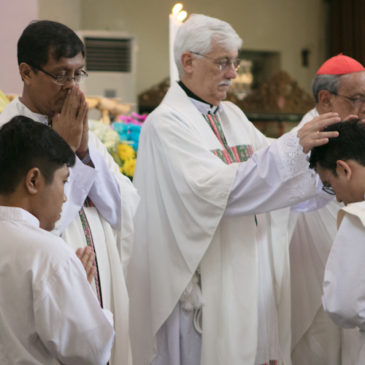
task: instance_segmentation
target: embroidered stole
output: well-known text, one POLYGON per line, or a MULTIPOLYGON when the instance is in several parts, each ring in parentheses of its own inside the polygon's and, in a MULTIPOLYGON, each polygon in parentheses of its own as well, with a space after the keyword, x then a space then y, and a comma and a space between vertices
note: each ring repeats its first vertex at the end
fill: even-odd
POLYGON ((216 114, 208 113, 209 114, 203 115, 219 141, 223 149, 216 149, 211 151, 224 162, 227 164, 230 164, 236 162, 242 162, 246 161, 251 157, 253 153, 253 149, 252 145, 239 145, 231 147, 228 144, 225 136, 223 130, 221 123, 216 114))
MULTIPOLYGON (((215 113, 208 112, 208 114, 203 114, 204 117, 213 131, 220 143, 223 149, 216 149, 211 151, 225 163, 230 164, 236 162, 242 162, 246 161, 251 157, 253 153, 253 149, 252 145, 238 145, 233 147, 229 146, 225 137, 221 123, 215 113)), ((258 223, 256 215, 254 216, 256 227, 258 223)))
POLYGON ((87 197, 84 203, 84 206, 79 212, 79 214, 86 241, 87 245, 87 246, 91 247, 95 255, 95 264, 96 268, 94 276, 94 280, 95 284, 97 297, 99 301, 101 307, 103 308, 103 304, 101 288, 100 281, 99 271, 96 252, 95 249, 94 242, 91 229, 85 212, 84 207, 90 207, 94 207, 94 205, 90 199, 88 198, 87 197))

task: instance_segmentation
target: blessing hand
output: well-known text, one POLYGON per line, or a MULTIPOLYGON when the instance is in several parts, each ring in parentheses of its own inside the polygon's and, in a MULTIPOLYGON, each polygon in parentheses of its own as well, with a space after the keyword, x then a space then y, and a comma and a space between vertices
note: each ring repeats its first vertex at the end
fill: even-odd
POLYGON ((304 125, 303 127, 299 129, 297 135, 299 139, 299 142, 303 148, 303 152, 307 153, 314 147, 322 145, 327 143, 329 138, 334 138, 338 136, 338 131, 325 132, 321 131, 325 128, 330 125, 342 121, 337 113, 326 113, 320 115, 304 125))

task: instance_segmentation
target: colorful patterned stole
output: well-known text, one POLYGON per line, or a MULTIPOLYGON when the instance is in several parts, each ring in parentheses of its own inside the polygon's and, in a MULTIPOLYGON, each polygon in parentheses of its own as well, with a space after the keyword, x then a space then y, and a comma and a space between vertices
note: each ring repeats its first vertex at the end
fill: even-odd
POLYGON ((228 144, 225 136, 223 130, 221 123, 218 118, 217 115, 209 112, 208 114, 203 115, 205 119, 213 131, 220 143, 223 149, 216 149, 211 151, 224 162, 227 164, 230 164, 236 162, 242 162, 246 161, 251 157, 253 153, 253 149, 252 145, 239 145, 231 147, 228 144))
POLYGON ((103 307, 103 303, 102 296, 100 281, 99 271, 96 252, 95 249, 92 233, 90 227, 84 208, 85 207, 94 207, 94 205, 90 199, 88 198, 87 197, 84 203, 84 206, 79 212, 79 214, 83 229, 87 245, 87 246, 91 247, 95 255, 95 262, 96 268, 94 276, 94 278, 96 289, 96 293, 101 307, 103 307))
MULTIPOLYGON (((217 114, 215 113, 208 112, 208 114, 203 114, 203 116, 219 141, 223 149, 216 149, 211 151, 225 163, 230 164, 236 162, 243 162, 248 160, 252 155, 254 151, 252 145, 238 145, 233 147, 229 146, 225 137, 221 123, 218 118, 217 114)), ((254 219, 257 227, 258 222, 255 214, 254 219)))

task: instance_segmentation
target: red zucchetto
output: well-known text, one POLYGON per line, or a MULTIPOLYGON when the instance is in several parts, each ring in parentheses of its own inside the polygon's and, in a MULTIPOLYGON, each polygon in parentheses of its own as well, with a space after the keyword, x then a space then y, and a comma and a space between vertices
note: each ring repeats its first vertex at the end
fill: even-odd
POLYGON ((342 54, 333 57, 324 62, 317 72, 316 74, 319 75, 325 74, 330 75, 341 75, 356 72, 365 71, 365 69, 359 62, 352 58, 342 54))

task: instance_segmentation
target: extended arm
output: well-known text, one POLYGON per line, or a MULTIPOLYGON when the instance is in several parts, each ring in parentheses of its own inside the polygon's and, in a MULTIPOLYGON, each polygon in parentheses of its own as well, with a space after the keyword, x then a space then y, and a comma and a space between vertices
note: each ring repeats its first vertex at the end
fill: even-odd
POLYGON ((240 164, 228 202, 226 211, 226 215, 236 215, 261 213, 289 206, 312 197, 317 193, 315 173, 309 170, 306 154, 313 147, 327 142, 329 137, 334 137, 338 135, 333 133, 319 132, 326 126, 339 120, 336 114, 329 113, 315 118, 304 126, 299 131, 294 130, 273 141, 271 145, 256 152, 251 159, 240 164))

